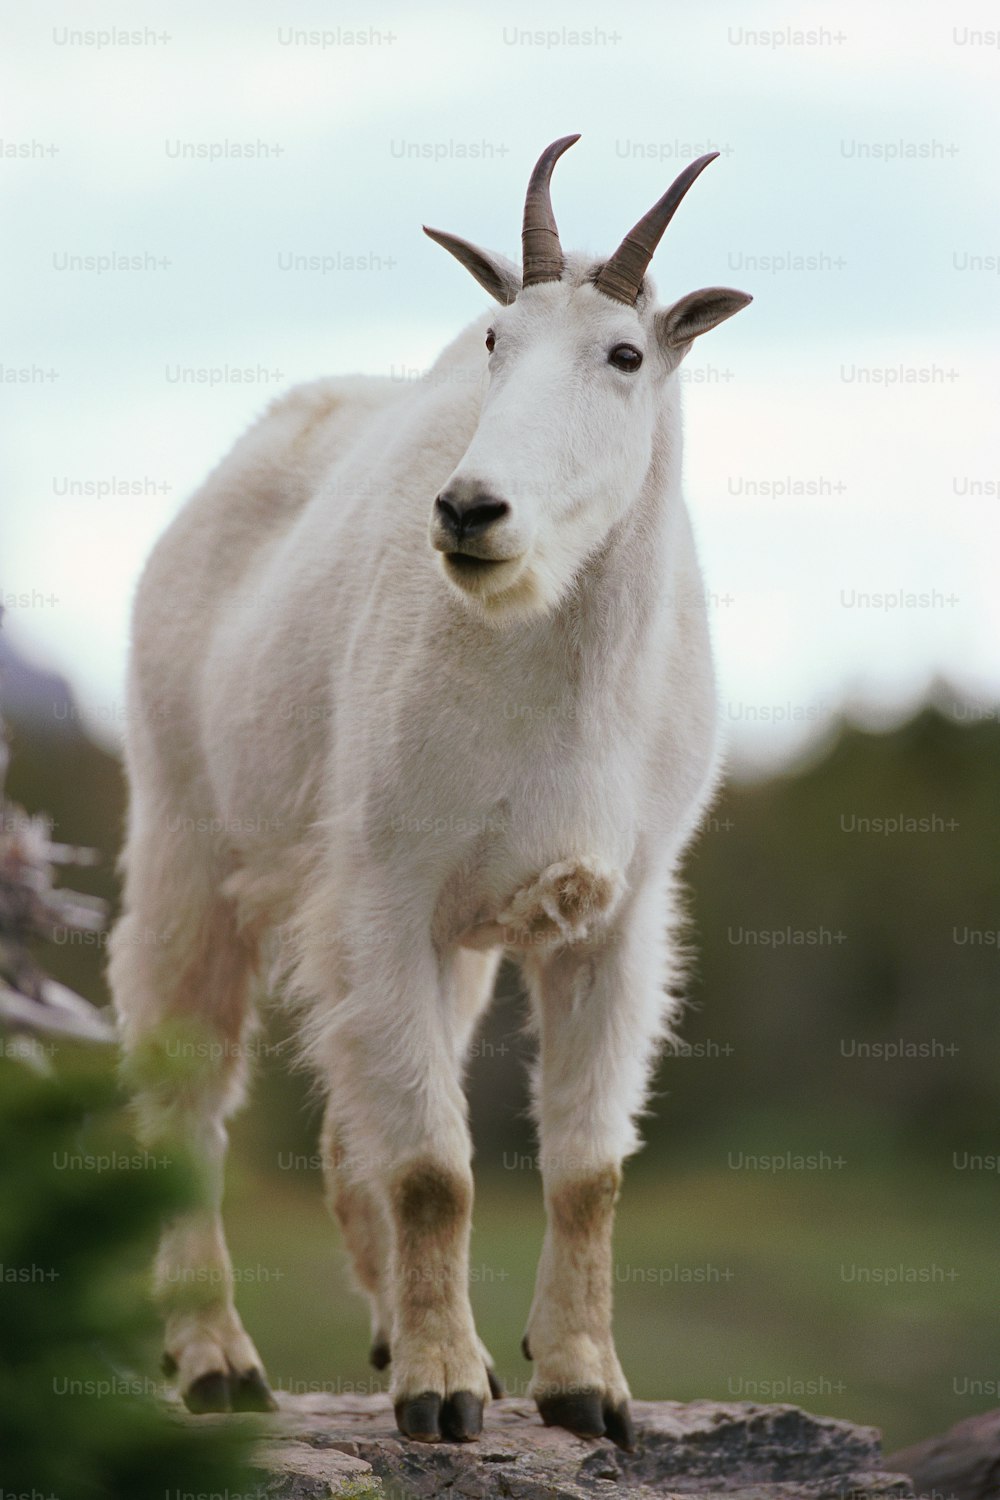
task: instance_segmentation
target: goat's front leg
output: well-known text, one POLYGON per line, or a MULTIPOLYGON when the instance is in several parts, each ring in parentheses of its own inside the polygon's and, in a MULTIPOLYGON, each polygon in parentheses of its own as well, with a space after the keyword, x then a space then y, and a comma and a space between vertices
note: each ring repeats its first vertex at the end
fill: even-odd
POLYGON ((345 1169, 379 1204, 388 1232, 388 1262, 382 1282, 383 1297, 390 1319, 391 1389, 398 1426, 405 1436, 420 1441, 467 1441, 481 1432, 483 1407, 490 1394, 487 1366, 475 1329, 467 1287, 472 1198, 471 1146, 462 1087, 454 974, 437 960, 428 943, 416 938, 365 952, 352 977, 351 990, 340 1015, 333 1009, 325 1045, 330 1048, 331 1101, 346 1148, 345 1169))
POLYGON ((669 1007, 665 950, 666 896, 661 892, 638 901, 628 898, 605 942, 563 946, 546 957, 533 954, 526 967, 540 1026, 541 1047, 535 1094, 548 1224, 523 1349, 536 1365, 530 1388, 545 1422, 588 1436, 606 1435, 626 1450, 635 1446, 628 1390, 612 1337, 612 1229, 623 1158, 638 1146, 634 1117, 642 1103, 648 1074, 669 1007))

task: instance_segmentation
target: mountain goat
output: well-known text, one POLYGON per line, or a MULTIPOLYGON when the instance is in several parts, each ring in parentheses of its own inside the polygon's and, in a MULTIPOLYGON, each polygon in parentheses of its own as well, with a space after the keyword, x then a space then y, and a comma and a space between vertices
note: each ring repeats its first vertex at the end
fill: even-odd
POLYGON ((330 1199, 372 1311, 374 1363, 390 1363, 397 1426, 411 1440, 472 1439, 496 1380, 474 1325, 467 1289, 472 1183, 462 1068, 504 952, 522 965, 540 1045, 533 1090, 548 1225, 523 1347, 535 1367, 530 1388, 545 1422, 632 1446, 629 1391, 611 1339, 611 1228, 623 1159, 638 1146, 635 1122, 656 1048, 670 1031, 675 870, 715 784, 715 694, 703 590, 682 494, 678 366, 696 338, 748 304, 747 294, 711 287, 659 308, 645 269, 681 198, 712 156, 693 161, 605 263, 562 252, 549 198, 550 173, 573 135, 545 150, 530 179, 524 211, 523 268, 454 236, 429 229, 499 304, 460 335, 419 383, 360 377, 315 381, 277 401, 224 459, 158 542, 140 583, 133 620, 127 754, 130 789, 124 908, 112 939, 110 975, 144 1140, 182 1142, 205 1163, 211 1186, 204 1205, 166 1226, 156 1266, 168 1362, 192 1411, 271 1409, 262 1363, 236 1312, 220 1212, 227 1118, 243 1096, 253 973, 267 964, 299 1007, 304 1048, 328 1095, 322 1142, 330 1199), (199 1068, 179 1068, 170 1038, 207 1036, 199 1068))

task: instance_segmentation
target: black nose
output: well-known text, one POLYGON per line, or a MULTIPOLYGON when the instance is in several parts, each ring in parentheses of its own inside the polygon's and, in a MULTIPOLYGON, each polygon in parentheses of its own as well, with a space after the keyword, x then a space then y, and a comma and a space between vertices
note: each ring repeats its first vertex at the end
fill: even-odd
POLYGON ((463 493, 457 486, 441 493, 436 499, 435 508, 440 524, 454 539, 457 544, 463 540, 481 537, 497 522, 509 514, 510 507, 507 503, 482 492, 463 493))

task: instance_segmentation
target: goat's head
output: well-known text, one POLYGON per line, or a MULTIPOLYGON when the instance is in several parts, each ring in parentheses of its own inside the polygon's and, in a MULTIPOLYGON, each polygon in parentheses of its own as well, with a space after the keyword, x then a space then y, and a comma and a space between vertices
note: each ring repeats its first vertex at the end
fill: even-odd
POLYGON ((649 470, 665 385, 697 337, 740 310, 752 299, 743 292, 715 287, 691 293, 668 307, 658 307, 645 272, 660 238, 689 186, 718 152, 693 161, 604 264, 563 254, 550 202, 549 183, 556 160, 579 136, 554 141, 537 162, 527 189, 522 235, 523 269, 456 236, 430 229, 424 231, 456 257, 500 305, 485 336, 488 382, 477 429, 466 452, 433 504, 430 534, 449 582, 487 618, 499 623, 549 610, 565 595, 585 563, 616 524, 625 524, 649 470))

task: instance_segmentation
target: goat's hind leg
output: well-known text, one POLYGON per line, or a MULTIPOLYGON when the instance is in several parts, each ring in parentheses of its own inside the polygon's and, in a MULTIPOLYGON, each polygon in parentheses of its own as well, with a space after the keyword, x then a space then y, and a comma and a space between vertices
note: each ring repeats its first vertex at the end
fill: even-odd
POLYGON ((340 1226, 351 1261, 357 1287, 368 1300, 371 1316, 370 1364, 377 1370, 384 1370, 390 1361, 391 1306, 386 1285, 390 1251, 389 1226, 384 1208, 372 1186, 353 1176, 346 1156, 342 1133, 338 1126, 335 1100, 332 1094, 327 1104, 322 1133, 322 1155, 328 1208, 340 1226))
POLYGON ((241 938, 230 903, 204 889, 197 899, 194 866, 185 870, 187 899, 168 905, 162 879, 152 875, 165 862, 163 844, 149 851, 149 862, 136 856, 134 839, 129 857, 126 909, 112 937, 110 978, 125 1042, 125 1077, 133 1089, 140 1137, 150 1151, 185 1154, 203 1173, 201 1201, 164 1227, 155 1266, 155 1295, 165 1319, 164 1371, 176 1376, 185 1403, 192 1412, 261 1411, 275 1409, 258 1351, 244 1330, 233 1301, 233 1271, 221 1220, 227 1117, 239 1106, 245 1090, 249 980, 253 956, 241 938))

